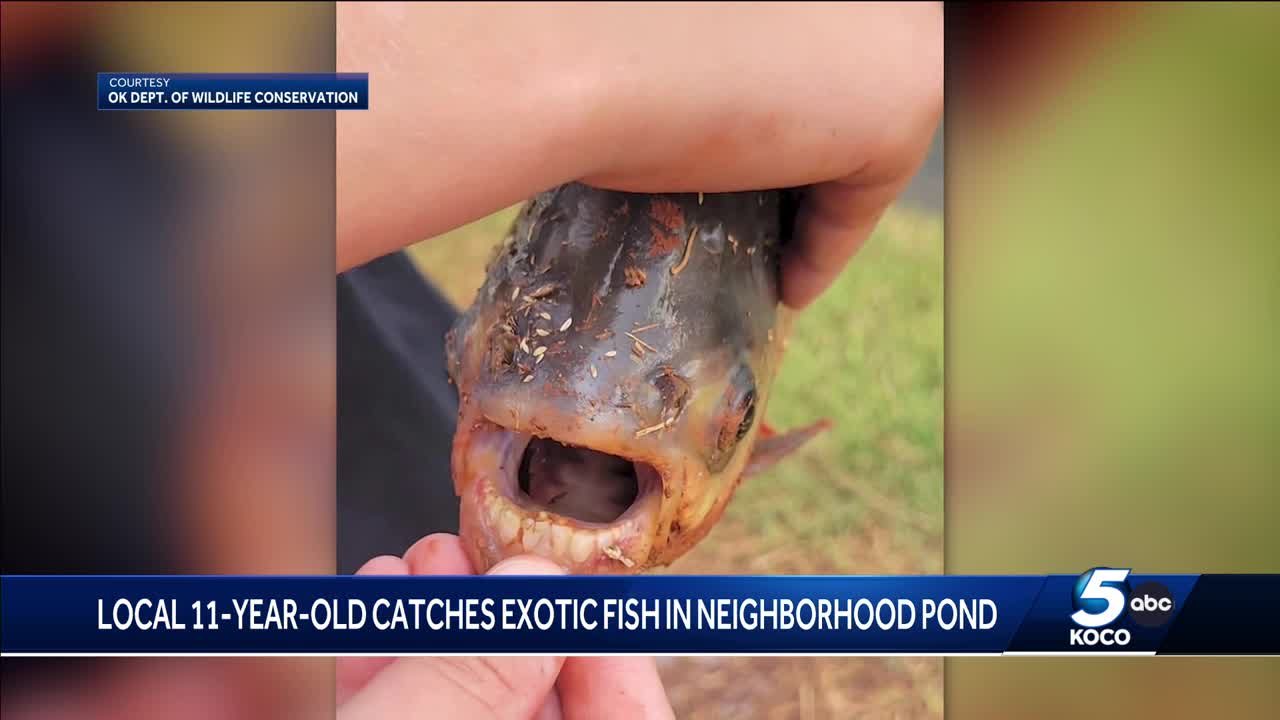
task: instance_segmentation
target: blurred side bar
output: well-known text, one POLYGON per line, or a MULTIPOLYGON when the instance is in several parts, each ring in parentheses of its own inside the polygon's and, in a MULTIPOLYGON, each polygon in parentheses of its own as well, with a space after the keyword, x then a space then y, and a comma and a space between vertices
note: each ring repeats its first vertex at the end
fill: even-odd
MULTIPOLYGON (((151 72, 334 72, 334 13, 332 4, 3 4, 2 190, 3 216, 3 471, 1 480, 4 573, 331 573, 334 569, 334 121, 332 112, 208 113, 98 112, 93 87, 97 73, 124 69, 151 72)), ((4 660, 3 717, 44 717, 56 706, 67 717, 315 717, 333 712, 332 663, 326 660, 57 661, 4 660)))
MULTIPOLYGON (((1280 529, 1273 516, 1280 503, 1280 378, 1277 374, 1280 247, 1276 198, 1280 196, 1280 47, 1274 42, 1280 11, 1276 4, 958 3, 948 5, 946 572, 1076 572, 1107 563, 1148 573, 1266 573, 1280 569, 1280 529)), ((946 661, 947 717, 1275 717, 1280 711, 1273 683, 1280 666, 1275 658, 1169 658, 1115 661, 958 659, 946 661)))

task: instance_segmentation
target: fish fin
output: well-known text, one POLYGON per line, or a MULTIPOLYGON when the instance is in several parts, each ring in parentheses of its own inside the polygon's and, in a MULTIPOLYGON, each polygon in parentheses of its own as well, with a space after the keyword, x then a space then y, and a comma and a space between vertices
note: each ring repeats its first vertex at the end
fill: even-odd
POLYGON ((759 441, 755 446, 743 474, 747 476, 758 474, 768 469, 823 432, 831 428, 833 424, 829 419, 823 419, 808 426, 780 434, 767 425, 762 426, 759 441))

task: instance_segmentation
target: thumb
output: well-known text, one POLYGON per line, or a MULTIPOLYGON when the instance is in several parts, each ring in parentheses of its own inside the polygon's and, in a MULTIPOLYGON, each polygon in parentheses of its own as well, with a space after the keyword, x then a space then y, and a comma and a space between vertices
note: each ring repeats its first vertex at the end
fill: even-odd
POLYGON ((539 556, 525 554, 514 556, 501 561, 492 567, 485 575, 498 576, 541 575, 563 575, 567 572, 555 563, 539 556))
MULTIPOLYGON (((470 720, 525 720, 544 707, 563 663, 564 657, 458 657, 410 658, 399 659, 385 668, 340 710, 342 718, 379 718, 458 717, 470 720)), ((531 556, 517 556, 505 560, 492 568, 487 575, 563 575, 565 571, 546 559, 531 556)))

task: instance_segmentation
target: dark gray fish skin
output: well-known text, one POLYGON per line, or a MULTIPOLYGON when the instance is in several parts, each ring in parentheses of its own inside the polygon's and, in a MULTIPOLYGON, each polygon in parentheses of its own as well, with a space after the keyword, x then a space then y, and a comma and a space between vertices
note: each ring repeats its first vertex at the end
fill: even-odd
MULTIPOLYGON (((651 524, 637 532, 649 538, 621 537, 617 547, 629 560, 628 571, 669 563, 701 539, 720 516, 748 464, 782 354, 790 318, 779 297, 780 260, 794 223, 797 191, 667 194, 640 194, 603 190, 573 183, 544 192, 527 203, 487 270, 486 281, 448 336, 449 373, 460 394, 460 421, 454 449, 455 487, 463 499, 463 533, 474 559, 482 568, 522 549, 521 538, 501 541, 485 507, 475 477, 484 473, 475 444, 485 433, 506 432, 551 438, 653 466, 661 477, 661 506, 651 524)), ((546 548, 558 560, 583 572, 608 572, 623 562, 614 557, 568 562, 561 552, 546 548)))

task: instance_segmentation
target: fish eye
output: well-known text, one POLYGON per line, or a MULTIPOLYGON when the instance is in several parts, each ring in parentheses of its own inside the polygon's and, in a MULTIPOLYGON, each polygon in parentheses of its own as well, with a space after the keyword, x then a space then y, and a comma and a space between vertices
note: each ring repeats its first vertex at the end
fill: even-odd
POLYGON ((719 410, 714 419, 713 435, 715 442, 710 454, 710 470, 718 471, 728 464, 741 440, 749 433, 755 420, 757 395, 754 377, 750 367, 744 363, 733 374, 719 410))
POLYGON ((741 416, 736 433, 736 439, 740 441, 748 433, 752 426, 755 414, 755 390, 752 388, 746 392, 740 401, 739 405, 741 416))
POLYGON ((731 377, 726 397, 726 404, 721 419, 722 425, 721 430, 722 442, 722 450, 728 449, 727 445, 736 443, 745 437, 750 430, 755 418, 756 394, 756 385, 754 375, 750 366, 744 363, 736 369, 731 377))

